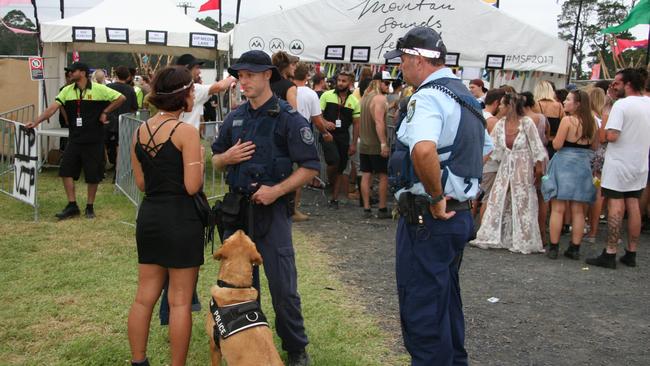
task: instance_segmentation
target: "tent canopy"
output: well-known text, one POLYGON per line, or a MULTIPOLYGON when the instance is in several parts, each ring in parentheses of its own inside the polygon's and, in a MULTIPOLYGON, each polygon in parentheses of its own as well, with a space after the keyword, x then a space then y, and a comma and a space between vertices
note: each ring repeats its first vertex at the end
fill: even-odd
POLYGON ((74 50, 79 51, 112 52, 135 52, 178 55, 185 53, 192 53, 197 57, 214 59, 217 51, 229 51, 229 35, 217 32, 198 23, 187 16, 168 0, 105 0, 93 8, 74 16, 54 21, 42 23, 41 37, 44 43, 71 43, 74 50), (108 40, 107 27, 110 31, 113 41, 108 40), (194 46, 189 50, 192 37, 194 37, 194 46), (128 42, 123 38, 128 33, 128 42))
POLYGON ((567 43, 522 22, 479 0, 452 0, 427 2, 408 0, 316 0, 290 9, 249 20, 236 26, 233 35, 233 57, 238 58, 242 53, 252 49, 260 49, 270 53, 283 50, 295 55, 306 61, 348 62, 382 64, 386 61, 383 56, 386 51, 394 49, 398 38, 414 26, 427 26, 441 33, 449 53, 459 53, 457 65, 467 67, 485 68, 488 55, 496 55, 496 61, 503 57, 503 69, 523 71, 540 71, 565 74, 567 69, 569 47, 567 43))

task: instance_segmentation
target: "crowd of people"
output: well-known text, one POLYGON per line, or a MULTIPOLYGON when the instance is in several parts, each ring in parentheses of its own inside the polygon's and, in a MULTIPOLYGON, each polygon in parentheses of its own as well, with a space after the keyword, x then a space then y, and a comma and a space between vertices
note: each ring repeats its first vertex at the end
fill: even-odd
MULTIPOLYGON (((540 79, 531 92, 518 92, 508 85, 487 90, 484 80, 470 80, 468 88, 444 64, 445 47, 438 33, 418 26, 399 39, 398 48, 385 56, 401 59, 400 76, 379 68, 364 67, 359 77, 343 68, 330 80, 296 57, 280 51, 270 57, 262 51, 247 51, 230 69, 228 78, 205 85, 201 80, 201 62, 188 53, 178 58, 176 65, 160 69, 153 78, 136 76, 134 71, 122 65, 114 69, 115 82, 109 82, 103 69, 91 74, 88 66, 77 61, 65 70, 68 81, 50 107, 27 126, 34 127, 61 109, 61 123, 71 128, 60 171, 69 204, 56 217, 62 220, 80 215, 73 185, 83 171, 89 189, 85 217, 95 218, 93 201, 107 159, 114 163, 119 142, 117 116, 148 107, 152 116, 135 133, 131 154, 136 184, 145 194, 138 217, 136 235, 139 269, 138 290, 127 321, 134 365, 147 365, 146 348, 153 308, 162 292, 161 312, 169 321, 172 365, 184 365, 191 331, 191 310, 200 307, 196 293, 198 269, 203 263, 203 231, 192 197, 201 190, 206 158, 201 143, 201 122, 218 93, 227 91, 234 107, 225 119, 212 146, 212 165, 226 172, 229 191, 223 201, 236 208, 235 219, 224 227, 224 239, 240 228, 249 233, 261 253, 276 316, 276 328, 291 365, 309 365, 291 234, 291 222, 308 220, 310 216, 300 211, 300 188, 307 186, 329 189, 328 209, 339 210, 341 196, 359 204, 360 219, 386 219, 400 215, 397 237, 397 277, 404 341, 414 364, 428 364, 436 352, 422 348, 428 338, 451 340, 445 347, 450 362, 467 363, 458 273, 465 242, 482 249, 500 248, 524 254, 545 253, 550 259, 558 259, 562 234, 571 234, 563 256, 577 261, 583 241, 594 243, 601 219, 607 221, 607 241, 600 256, 587 259, 588 264, 614 269, 625 214, 627 218, 627 244, 620 262, 633 268, 642 226, 649 228, 650 81, 645 70, 627 69, 619 71, 613 81, 556 90, 552 83, 540 79), (412 247, 434 241, 437 251, 415 256, 412 247), (449 317, 450 325, 420 323, 419 317, 449 317), (429 286, 437 281, 452 294, 442 298, 429 286), (430 302, 441 300, 439 309, 430 310, 430 302), (242 100, 235 99, 237 82, 241 90, 242 100), (415 290, 427 295, 417 299, 412 296, 415 290), (473 231, 472 215, 480 222, 473 231), (325 165, 326 177, 316 176, 325 165)), ((254 284, 259 290, 259 272, 254 269, 254 284)))

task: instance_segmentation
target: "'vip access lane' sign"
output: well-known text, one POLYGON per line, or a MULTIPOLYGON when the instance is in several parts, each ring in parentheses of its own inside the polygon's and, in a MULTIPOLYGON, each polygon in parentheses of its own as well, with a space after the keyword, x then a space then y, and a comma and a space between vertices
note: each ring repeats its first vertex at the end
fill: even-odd
POLYGON ((43 80, 44 78, 43 58, 41 57, 29 57, 28 61, 29 61, 30 72, 31 76, 31 80, 43 80))
POLYGON ((35 129, 30 129, 19 123, 15 122, 14 169, 14 175, 13 196, 17 199, 35 206, 36 190, 36 174, 38 159, 37 138, 35 129))

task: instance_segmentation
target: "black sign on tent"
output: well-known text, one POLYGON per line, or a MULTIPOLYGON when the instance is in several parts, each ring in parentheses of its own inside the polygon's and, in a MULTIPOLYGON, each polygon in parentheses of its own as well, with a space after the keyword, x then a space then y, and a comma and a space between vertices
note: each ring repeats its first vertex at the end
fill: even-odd
POLYGON ((73 42, 95 42, 95 27, 73 26, 72 29, 72 38, 73 42))

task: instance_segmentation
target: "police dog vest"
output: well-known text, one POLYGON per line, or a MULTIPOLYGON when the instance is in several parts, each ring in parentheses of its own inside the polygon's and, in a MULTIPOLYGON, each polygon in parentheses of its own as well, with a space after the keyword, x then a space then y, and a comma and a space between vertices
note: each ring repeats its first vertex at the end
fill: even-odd
POLYGON ((261 326, 269 326, 266 318, 261 309, 260 304, 256 301, 252 301, 219 307, 214 298, 211 298, 210 305, 210 309, 211 315, 215 323, 213 331, 213 337, 216 344, 219 345, 219 339, 225 339, 241 331, 251 328, 261 326))

